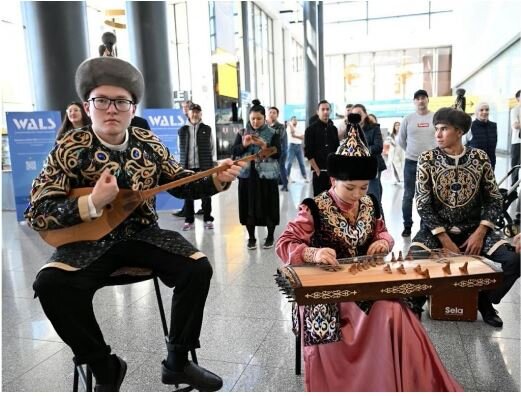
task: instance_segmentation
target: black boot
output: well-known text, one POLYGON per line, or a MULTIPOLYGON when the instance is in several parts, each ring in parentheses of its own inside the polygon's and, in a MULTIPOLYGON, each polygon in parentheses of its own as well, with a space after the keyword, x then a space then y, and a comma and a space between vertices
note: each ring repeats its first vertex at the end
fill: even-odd
POLYGON ((493 307, 487 295, 480 292, 478 302, 478 309, 482 316, 484 322, 494 327, 503 327, 503 322, 499 316, 498 316, 497 312, 493 307))
POLYGON ((162 382, 165 384, 172 384, 177 386, 180 384, 186 384, 202 392, 212 392, 217 391, 222 388, 223 383, 221 378, 215 374, 205 369, 190 361, 185 365, 182 371, 175 371, 166 366, 166 361, 162 361, 162 382))
POLYGON ((111 379, 108 383, 96 383, 94 390, 96 392, 118 392, 121 386, 127 371, 127 365, 125 361, 116 355, 111 355, 110 358, 112 360, 110 363, 112 367, 110 371, 112 375, 110 375, 111 379))

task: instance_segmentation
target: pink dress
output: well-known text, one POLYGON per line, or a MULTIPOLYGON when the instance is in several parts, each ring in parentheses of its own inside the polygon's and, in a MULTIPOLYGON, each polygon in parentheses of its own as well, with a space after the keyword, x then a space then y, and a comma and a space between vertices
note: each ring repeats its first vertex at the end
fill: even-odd
MULTIPOLYGON (((341 341, 332 343, 304 346, 305 376, 306 391, 339 391, 408 392, 463 391, 462 388, 446 370, 422 325, 414 313, 398 300, 381 300, 374 303, 367 315, 353 302, 340 303, 341 341)), ((314 230, 314 220, 307 205, 301 205, 296 219, 288 224, 286 229, 277 242, 276 252, 286 265, 297 265, 305 262, 304 257, 310 257, 309 246, 314 230)), ((393 240, 387 231, 383 220, 377 220, 372 241, 385 239, 392 250, 393 240)), ((339 199, 330 188, 329 193, 342 213, 348 212, 352 207, 339 199)), ((303 310, 300 306, 301 324, 303 310)))

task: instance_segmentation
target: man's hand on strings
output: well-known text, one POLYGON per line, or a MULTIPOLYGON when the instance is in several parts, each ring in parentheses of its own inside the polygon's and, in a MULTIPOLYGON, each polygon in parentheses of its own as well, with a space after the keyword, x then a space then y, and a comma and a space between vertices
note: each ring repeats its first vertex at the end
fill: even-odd
POLYGON ((226 170, 218 172, 216 176, 218 180, 222 183, 226 183, 231 182, 235 180, 239 174, 241 169, 246 166, 246 162, 241 161, 236 164, 235 165, 231 159, 224 159, 219 165, 230 165, 230 167, 226 170))
POLYGON ((119 191, 116 177, 110 173, 109 169, 105 169, 96 183, 91 194, 92 203, 93 203, 97 211, 100 212, 104 207, 112 202, 116 197, 119 191))
POLYGON ((465 254, 470 255, 480 255, 484 242, 485 235, 487 230, 484 226, 479 226, 470 236, 459 248, 463 251, 464 249, 465 254))

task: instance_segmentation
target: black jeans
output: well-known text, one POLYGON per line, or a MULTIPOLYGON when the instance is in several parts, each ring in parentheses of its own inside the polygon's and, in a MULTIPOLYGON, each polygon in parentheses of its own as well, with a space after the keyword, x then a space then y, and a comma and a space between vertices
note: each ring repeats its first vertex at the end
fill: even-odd
MULTIPOLYGON (((194 200, 190 199, 185 199, 184 208, 185 223, 194 223, 194 200)), ((205 198, 201 198, 202 203, 203 217, 203 221, 212 221, 215 219, 211 215, 212 206, 211 203, 211 197, 207 197, 205 198)), ((190 169, 196 172, 199 172, 199 169, 190 169)))
POLYGON ((75 356, 75 362, 79 364, 90 363, 108 356, 111 350, 105 341, 94 314, 92 300, 96 291, 110 283, 109 276, 118 268, 125 266, 144 267, 153 269, 167 286, 175 288, 173 293, 169 341, 176 349, 185 351, 200 347, 199 338, 202 324, 204 307, 213 270, 207 258, 203 257, 196 260, 183 256, 172 254, 147 243, 133 240, 120 242, 112 248, 103 256, 85 268, 77 271, 66 271, 55 268, 46 268, 39 272, 33 286, 45 313, 60 337, 72 350, 75 356))
POLYGON ((409 159, 405 159, 404 168, 404 190, 402 204, 402 211, 403 221, 404 227, 412 227, 413 223, 412 216, 413 203, 415 192, 416 175, 417 167, 417 162, 409 159))

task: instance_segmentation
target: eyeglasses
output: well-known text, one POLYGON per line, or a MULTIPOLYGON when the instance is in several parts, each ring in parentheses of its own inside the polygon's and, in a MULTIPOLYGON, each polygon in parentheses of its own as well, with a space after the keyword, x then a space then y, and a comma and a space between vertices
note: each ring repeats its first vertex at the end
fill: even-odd
POLYGON ((88 100, 91 101, 96 109, 101 110, 107 110, 110 106, 112 102, 117 110, 123 112, 129 111, 131 107, 134 103, 130 100, 124 99, 111 99, 103 97, 95 97, 88 100))

